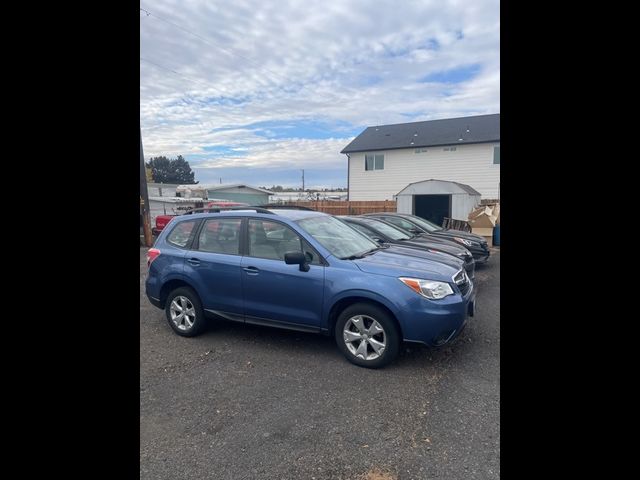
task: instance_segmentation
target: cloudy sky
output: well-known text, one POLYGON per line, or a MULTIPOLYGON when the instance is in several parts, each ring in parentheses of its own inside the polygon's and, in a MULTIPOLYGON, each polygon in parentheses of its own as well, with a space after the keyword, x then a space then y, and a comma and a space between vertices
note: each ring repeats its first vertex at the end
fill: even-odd
POLYGON ((338 152, 368 126, 499 112, 500 63, 499 52, 499 0, 327 0, 321 1, 297 0, 141 0, 140 23, 140 115, 145 157, 182 155, 189 161, 200 183, 243 183, 268 186, 275 184, 299 187, 303 168, 307 187, 347 187, 346 156, 338 152))

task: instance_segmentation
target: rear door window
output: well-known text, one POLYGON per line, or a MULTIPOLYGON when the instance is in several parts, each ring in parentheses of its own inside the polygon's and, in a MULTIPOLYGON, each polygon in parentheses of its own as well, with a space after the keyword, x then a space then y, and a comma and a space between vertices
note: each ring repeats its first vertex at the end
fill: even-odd
POLYGON ((242 220, 239 218, 213 218, 205 221, 200 233, 198 240, 198 251, 235 255, 239 255, 240 249, 241 224, 242 220))
POLYGON ((167 242, 177 247, 182 248, 187 248, 190 243, 191 243, 193 234, 195 233, 195 227, 199 220, 191 220, 189 221, 184 221, 177 223, 173 229, 170 233, 167 238, 167 242))

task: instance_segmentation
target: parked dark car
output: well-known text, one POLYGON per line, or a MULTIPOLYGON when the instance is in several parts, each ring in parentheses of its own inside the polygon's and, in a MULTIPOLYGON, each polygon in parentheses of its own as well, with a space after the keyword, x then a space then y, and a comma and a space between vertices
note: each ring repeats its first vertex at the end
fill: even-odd
POLYGON ((332 335, 348 360, 357 365, 372 368, 383 367, 398 355, 402 341, 420 342, 432 346, 444 345, 458 336, 475 310, 475 288, 458 259, 451 259, 454 265, 393 252, 393 247, 384 248, 333 216, 312 211, 232 207, 218 213, 197 213, 175 217, 162 232, 148 253, 148 275, 145 283, 147 296, 152 304, 165 310, 168 323, 179 336, 192 337, 204 331, 206 315, 233 321, 332 335))
POLYGON ((407 253, 411 255, 415 251, 425 251, 438 254, 441 258, 453 257, 463 261, 465 270, 470 278, 474 280, 475 262, 471 253, 465 248, 456 244, 451 245, 430 241, 429 237, 419 236, 398 228, 391 224, 383 220, 378 218, 358 216, 339 216, 340 219, 378 243, 389 244, 410 249, 407 253))
POLYGON ((383 213, 373 213, 363 215, 382 219, 392 224, 417 235, 422 235, 427 236, 430 240, 443 239, 441 240, 453 241, 469 250, 477 263, 484 263, 490 258, 490 252, 487 241, 481 236, 471 233, 458 230, 444 229, 422 218, 413 215, 396 213, 385 212, 383 213))

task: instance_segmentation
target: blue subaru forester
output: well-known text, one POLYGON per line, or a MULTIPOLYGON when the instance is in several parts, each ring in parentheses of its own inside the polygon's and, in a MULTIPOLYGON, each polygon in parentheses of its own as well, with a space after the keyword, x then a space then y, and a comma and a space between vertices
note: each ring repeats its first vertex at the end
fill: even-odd
POLYGON ((146 294, 153 305, 165 310, 169 325, 180 336, 195 336, 203 331, 208 317, 334 335, 339 348, 353 364, 373 368, 385 366, 397 356, 402 341, 420 342, 430 346, 443 345, 457 336, 475 309, 475 287, 461 267, 418 257, 404 255, 376 243, 332 216, 312 211, 246 207, 242 210, 231 210, 214 213, 198 213, 176 217, 165 228, 148 254, 148 276, 146 282, 146 294))

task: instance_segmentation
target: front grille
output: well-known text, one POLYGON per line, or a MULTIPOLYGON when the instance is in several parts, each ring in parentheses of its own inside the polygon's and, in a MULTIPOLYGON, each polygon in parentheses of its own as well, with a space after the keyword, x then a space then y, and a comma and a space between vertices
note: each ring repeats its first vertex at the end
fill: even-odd
POLYGON ((475 266, 475 262, 473 263, 469 263, 465 265, 465 269, 467 273, 467 275, 471 280, 474 276, 475 266))
POLYGON ((470 289, 470 283, 469 279, 464 270, 462 270, 456 274, 453 279, 463 295, 465 295, 470 289))

